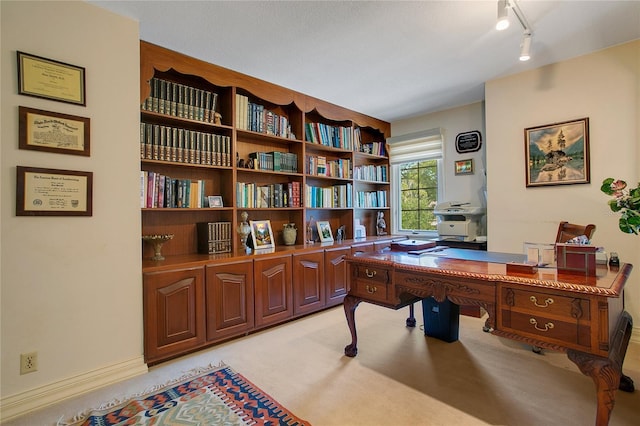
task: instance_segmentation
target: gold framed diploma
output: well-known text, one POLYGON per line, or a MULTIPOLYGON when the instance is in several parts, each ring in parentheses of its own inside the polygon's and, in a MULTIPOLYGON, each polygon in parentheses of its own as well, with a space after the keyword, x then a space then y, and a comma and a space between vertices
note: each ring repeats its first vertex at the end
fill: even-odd
POLYGON ((71 115, 40 110, 19 106, 19 148, 24 149, 85 156, 90 156, 90 119, 71 115))
POLYGON ((18 76, 19 94, 54 100, 69 103, 86 106, 85 89, 85 68, 17 51, 18 76))
POLYGON ((92 172, 63 170, 17 166, 16 216, 92 216, 92 172))

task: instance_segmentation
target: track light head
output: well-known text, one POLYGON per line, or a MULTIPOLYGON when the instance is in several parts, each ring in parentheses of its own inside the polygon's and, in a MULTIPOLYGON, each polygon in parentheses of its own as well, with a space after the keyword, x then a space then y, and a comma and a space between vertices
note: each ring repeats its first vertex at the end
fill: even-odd
POLYGON ((498 4, 497 13, 498 19, 496 25, 496 29, 500 31, 505 29, 509 27, 508 11, 509 5, 509 0, 498 0, 498 4))
POLYGON ((525 31, 523 35, 521 46, 520 61, 527 61, 530 59, 531 37, 532 35, 530 31, 525 31))

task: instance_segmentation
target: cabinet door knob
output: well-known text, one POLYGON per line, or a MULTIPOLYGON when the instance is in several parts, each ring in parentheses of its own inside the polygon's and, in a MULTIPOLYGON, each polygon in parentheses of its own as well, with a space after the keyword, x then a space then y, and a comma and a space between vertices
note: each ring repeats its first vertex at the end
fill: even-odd
POLYGON ((377 287, 376 286, 372 286, 366 285, 365 288, 367 292, 367 293, 372 294, 376 293, 377 289, 377 287))
POLYGON ((549 322, 545 324, 545 328, 542 328, 538 327, 537 322, 538 321, 534 318, 530 318, 529 322, 533 325, 536 330, 544 332, 548 331, 554 328, 554 324, 551 322, 549 322))
POLYGON ((369 271, 368 267, 365 271, 365 273, 368 278, 372 278, 376 275, 376 271, 369 271))
POLYGON ((544 305, 542 304, 538 304, 537 298, 534 296, 530 296, 530 300, 536 307, 545 308, 554 303, 554 299, 550 298, 550 297, 545 299, 544 301, 544 305))

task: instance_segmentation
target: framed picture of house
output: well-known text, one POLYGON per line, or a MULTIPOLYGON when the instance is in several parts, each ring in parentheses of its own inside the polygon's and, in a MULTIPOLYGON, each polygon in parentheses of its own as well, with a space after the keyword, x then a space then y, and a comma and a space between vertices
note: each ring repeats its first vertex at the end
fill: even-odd
POLYGON ((580 119, 527 128, 524 130, 525 148, 526 187, 590 183, 589 124, 589 118, 580 119))
POLYGON ((275 245, 272 228, 269 220, 264 220, 260 221, 249 221, 251 230, 251 236, 253 244, 254 250, 275 249, 275 245))
POLYGON ((333 242, 334 240, 329 222, 327 221, 317 221, 317 226, 318 232, 320 239, 321 242, 333 242))

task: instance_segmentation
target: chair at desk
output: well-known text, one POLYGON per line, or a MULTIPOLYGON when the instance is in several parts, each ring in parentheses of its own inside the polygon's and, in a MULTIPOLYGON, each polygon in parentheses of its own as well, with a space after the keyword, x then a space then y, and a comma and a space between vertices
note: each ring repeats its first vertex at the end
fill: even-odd
POLYGON ((595 225, 591 224, 585 226, 583 225, 572 224, 565 221, 560 222, 556 238, 556 243, 564 243, 573 238, 582 235, 584 235, 590 240, 592 236, 595 231, 595 225))
MULTIPOLYGON (((565 221, 561 221, 559 225, 555 243, 564 243, 578 236, 584 235, 590 240, 596 228, 594 224, 582 225, 572 224, 565 221)), ((542 352, 542 348, 536 346, 532 346, 532 351, 539 354, 542 352)))

